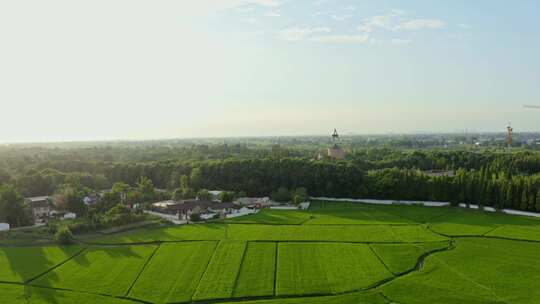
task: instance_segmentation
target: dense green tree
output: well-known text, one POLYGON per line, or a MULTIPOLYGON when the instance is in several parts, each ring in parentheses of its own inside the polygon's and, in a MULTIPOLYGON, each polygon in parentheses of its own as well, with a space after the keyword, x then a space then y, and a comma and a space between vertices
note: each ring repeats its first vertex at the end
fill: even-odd
POLYGON ((23 198, 15 188, 11 185, 0 186, 0 221, 9 223, 13 227, 19 227, 33 224, 32 223, 32 219, 30 211, 25 204, 23 198))
POLYGON ((272 200, 279 202, 289 202, 291 199, 291 194, 287 188, 285 187, 280 187, 278 190, 271 195, 272 200))
POLYGON ((211 194, 208 190, 204 189, 197 191, 197 198, 200 200, 204 200, 208 201, 212 199, 212 195, 211 194))
POLYGON ((307 201, 309 197, 307 191, 307 189, 303 187, 300 187, 295 190, 292 196, 292 202, 297 205, 299 204, 307 201))
POLYGON ((535 209, 536 212, 540 212, 540 190, 539 188, 536 196, 535 209))
POLYGON ((141 202, 151 202, 155 197, 155 190, 153 182, 149 178, 145 177, 141 177, 141 178, 137 184, 137 189, 140 194, 140 198, 141 202))
POLYGON ((57 191, 56 200, 57 206, 64 210, 72 212, 80 216, 86 214, 87 207, 84 203, 83 199, 85 194, 81 189, 69 184, 63 184, 65 185, 60 185, 57 191))
POLYGON ((199 168, 193 168, 192 172, 191 172, 189 180, 190 180, 191 188, 192 186, 195 190, 200 189, 203 183, 201 169, 199 168))
POLYGON ((232 202, 234 201, 236 197, 234 192, 230 191, 222 191, 219 196, 221 202, 232 202))

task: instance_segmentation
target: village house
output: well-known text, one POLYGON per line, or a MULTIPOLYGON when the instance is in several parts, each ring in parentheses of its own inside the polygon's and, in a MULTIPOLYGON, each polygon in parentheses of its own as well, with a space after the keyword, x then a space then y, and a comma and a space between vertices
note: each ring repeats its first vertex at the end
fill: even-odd
POLYGON ((84 197, 83 200, 84 204, 88 206, 94 205, 98 203, 100 199, 100 197, 98 194, 94 193, 84 197))
POLYGON ((234 204, 241 206, 246 206, 252 208, 258 208, 256 209, 266 208, 271 206, 276 205, 276 203, 271 201, 269 197, 259 197, 261 198, 253 197, 240 197, 242 198, 237 198, 234 202, 234 204))
POLYGON ((179 201, 167 200, 169 201, 158 202, 151 205, 162 213, 176 215, 179 220, 188 220, 192 214, 199 214, 204 219, 216 217, 224 217, 228 214, 237 212, 237 207, 232 203, 223 203, 212 201, 190 200, 183 200, 179 201))
POLYGON ((40 196, 38 197, 31 197, 26 199, 26 201, 32 212, 33 218, 34 216, 35 221, 39 221, 49 217, 51 214, 52 209, 51 205, 51 198, 48 196, 40 196))
POLYGON ((215 190, 210 190, 212 191, 207 191, 209 192, 211 196, 211 200, 214 201, 220 201, 220 196, 223 191, 215 190))

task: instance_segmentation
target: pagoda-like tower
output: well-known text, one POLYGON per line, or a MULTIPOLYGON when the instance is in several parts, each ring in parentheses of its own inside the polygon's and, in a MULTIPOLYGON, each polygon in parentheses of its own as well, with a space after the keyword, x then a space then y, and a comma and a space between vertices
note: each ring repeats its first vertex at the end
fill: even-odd
POLYGON ((336 129, 334 129, 334 131, 332 135, 332 147, 328 148, 328 157, 332 159, 344 159, 345 157, 345 151, 337 144, 339 143, 340 139, 339 135, 336 129))

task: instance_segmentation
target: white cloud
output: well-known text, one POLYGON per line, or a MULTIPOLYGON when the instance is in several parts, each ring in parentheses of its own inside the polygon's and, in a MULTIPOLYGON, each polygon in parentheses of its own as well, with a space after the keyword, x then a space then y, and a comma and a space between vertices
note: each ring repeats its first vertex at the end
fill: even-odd
POLYGON ((279 32, 279 37, 284 40, 291 41, 298 41, 306 39, 313 35, 331 32, 331 29, 327 27, 294 27, 288 28, 283 30, 279 32))
POLYGON ((390 31, 409 30, 434 29, 440 29, 446 27, 446 23, 444 21, 437 19, 422 19, 404 20, 403 16, 407 13, 402 10, 392 10, 389 14, 375 16, 365 19, 363 23, 358 26, 356 29, 362 32, 370 33, 378 29, 386 30, 390 31))
POLYGON ((463 29, 467 30, 471 29, 471 26, 467 24, 462 23, 457 25, 459 26, 459 27, 463 29))
POLYGON ((370 38, 368 34, 364 34, 362 35, 328 35, 312 37, 309 40, 311 41, 325 43, 368 43, 370 38))
POLYGON ((398 10, 393 10, 388 14, 375 16, 365 19, 363 23, 357 27, 358 30, 363 32, 370 33, 377 29, 394 30, 396 22, 396 19, 400 16, 404 14, 404 11, 398 10))
POLYGON ((254 8, 252 7, 245 6, 241 7, 235 8, 235 12, 236 11, 240 13, 249 13, 254 11, 254 8))
POLYGON ((254 4, 267 7, 277 7, 282 5, 283 3, 282 1, 272 0, 246 0, 243 2, 250 4, 254 4))
POLYGON ((440 20, 436 19, 413 19, 415 20, 406 21, 399 24, 396 28, 398 30, 411 30, 432 29, 440 29, 445 27, 446 23, 440 20))
POLYGON ((339 21, 343 21, 351 18, 352 16, 351 14, 347 14, 343 15, 339 14, 334 14, 329 16, 334 20, 339 21))
POLYGON ((268 11, 265 15, 264 13, 264 16, 269 17, 281 17, 281 13, 273 11, 269 12, 268 11))
POLYGON ((400 46, 403 45, 407 45, 412 43, 412 40, 406 39, 393 39, 390 41, 392 45, 400 46))
POLYGON ((355 11, 356 9, 356 7, 352 5, 348 5, 350 6, 345 6, 341 8, 342 10, 349 11, 355 11))

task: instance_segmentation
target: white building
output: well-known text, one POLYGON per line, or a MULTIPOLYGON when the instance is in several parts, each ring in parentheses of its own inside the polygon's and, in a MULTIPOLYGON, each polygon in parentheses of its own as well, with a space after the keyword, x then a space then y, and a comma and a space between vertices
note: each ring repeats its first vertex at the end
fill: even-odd
POLYGON ((50 201, 50 197, 46 196, 41 196, 39 197, 31 197, 26 199, 26 200, 32 211, 33 216, 36 220, 45 218, 49 217, 52 210, 50 201))
POLYGON ((242 197, 235 200, 234 204, 244 206, 256 206, 260 208, 268 207, 273 205, 277 205, 275 203, 271 201, 269 197, 262 197, 258 198, 254 197, 242 197))
POLYGON ((71 212, 68 212, 64 214, 63 218, 66 219, 73 219, 77 218, 77 215, 76 214, 71 212))
POLYGON ((208 191, 211 195, 211 200, 214 201, 220 201, 220 196, 223 191, 215 190, 210 190, 212 191, 208 191))
POLYGON ((10 224, 6 223, 0 223, 0 231, 6 231, 10 230, 10 224))

